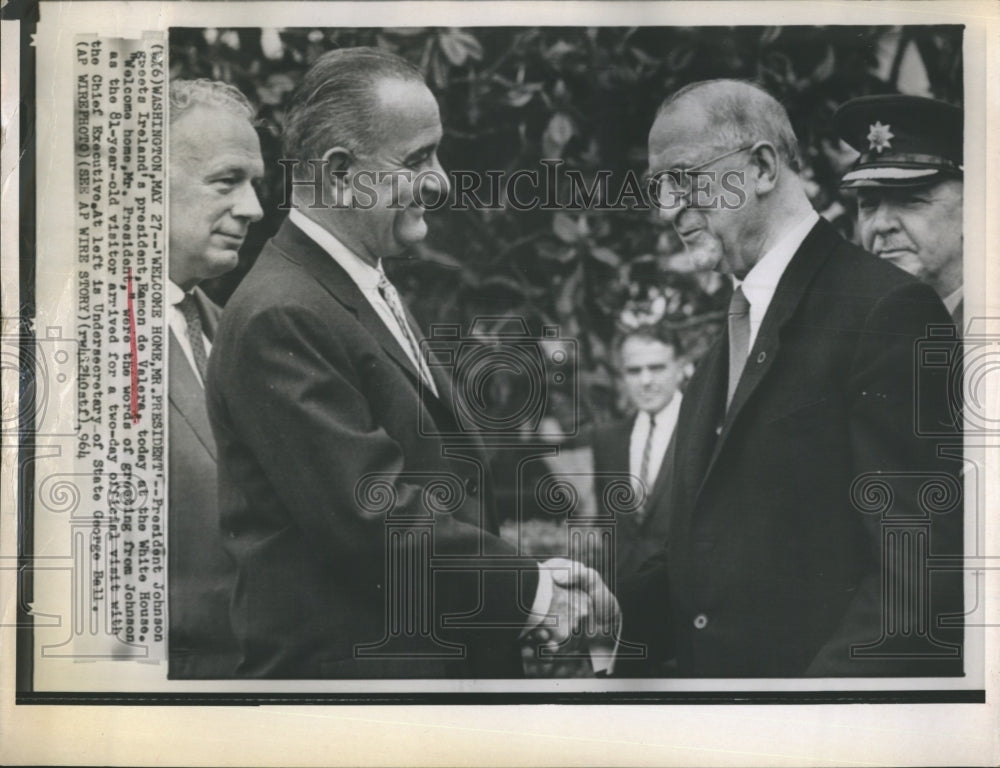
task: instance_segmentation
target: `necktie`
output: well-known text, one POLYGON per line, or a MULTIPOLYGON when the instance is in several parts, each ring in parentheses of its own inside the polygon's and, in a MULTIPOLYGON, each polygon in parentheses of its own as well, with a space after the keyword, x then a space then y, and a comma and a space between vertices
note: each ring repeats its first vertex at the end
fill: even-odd
POLYGON ((415 363, 420 377, 423 382, 435 396, 439 396, 425 360, 421 355, 418 345, 405 314, 401 301, 394 287, 385 274, 380 270, 378 289, 380 294, 390 309, 409 347, 410 356, 415 363))
POLYGON ((196 367, 203 384, 206 378, 207 358, 200 315, 192 295, 186 293, 183 300, 177 305, 185 320, 187 335, 196 367))
POLYGON ((633 523, 636 527, 641 527, 646 516, 652 492, 652 483, 653 479, 650 474, 650 463, 652 446, 656 425, 655 416, 651 414, 649 418, 649 429, 645 442, 639 468, 639 475, 643 495, 641 504, 636 510, 633 523))
POLYGON ((651 414, 649 418, 649 428, 642 455, 640 466, 640 476, 647 498, 651 493, 652 490, 650 480, 650 458, 655 428, 655 416, 651 414))
POLYGON ((731 402, 745 365, 749 350, 750 323, 749 318, 750 305, 745 296, 740 286, 733 292, 728 315, 729 339, 729 373, 727 403, 727 409, 731 402))

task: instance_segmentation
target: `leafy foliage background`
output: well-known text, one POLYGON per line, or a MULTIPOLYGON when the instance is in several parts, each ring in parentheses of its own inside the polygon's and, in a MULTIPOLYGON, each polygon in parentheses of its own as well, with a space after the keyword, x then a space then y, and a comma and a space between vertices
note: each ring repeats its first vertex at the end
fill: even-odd
MULTIPOLYGON (((562 160, 561 172, 577 168, 590 183, 600 169, 611 170, 610 198, 615 199, 627 171, 645 172, 647 134, 658 104, 673 91, 689 82, 718 77, 737 77, 761 82, 786 106, 802 146, 807 187, 816 209, 852 237, 851 201, 840 196, 836 182, 855 154, 832 133, 832 114, 840 103, 854 96, 919 88, 940 99, 962 104, 961 27, 701 27, 306 29, 171 29, 171 77, 209 77, 234 83, 259 107, 262 146, 268 173, 261 195, 266 218, 251 229, 237 270, 205 287, 223 304, 283 218, 278 139, 290 93, 313 60, 331 48, 368 44, 394 51, 420 66, 440 103, 445 133, 440 155, 446 171, 544 169, 541 160, 562 160)), ((693 274, 673 231, 661 225, 651 211, 450 210, 448 206, 429 215, 430 234, 411 259, 392 265, 392 276, 425 329, 435 322, 468 322, 481 315, 513 315, 525 318, 534 332, 551 324, 578 343, 578 402, 554 389, 547 412, 563 423, 596 424, 618 416, 624 408, 617 393, 611 344, 623 311, 651 314, 677 332, 690 358, 695 361, 718 331, 731 287, 716 274, 693 274)))

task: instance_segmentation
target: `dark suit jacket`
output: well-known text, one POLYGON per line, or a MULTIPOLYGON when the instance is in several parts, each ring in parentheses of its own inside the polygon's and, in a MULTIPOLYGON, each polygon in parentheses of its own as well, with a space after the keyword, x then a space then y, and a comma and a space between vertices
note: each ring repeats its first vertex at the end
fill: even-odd
POLYGON ((629 475, 630 439, 636 416, 618 421, 595 431, 593 441, 594 484, 598 511, 601 517, 615 520, 614 534, 615 540, 614 574, 602 574, 609 585, 634 575, 647 560, 661 549, 667 533, 669 506, 669 471, 672 461, 675 437, 672 436, 652 489, 645 501, 641 514, 614 504, 617 495, 609 491, 609 486, 629 475))
MULTIPOLYGON (((205 403, 204 389, 171 331, 169 342, 169 604, 170 627, 169 648, 171 678, 223 678, 232 676, 238 660, 238 650, 229 624, 228 605, 235 577, 234 563, 222 547, 217 500, 216 446, 212 435, 205 403)), ((214 336, 221 310, 197 287, 193 292, 206 335, 211 340, 214 336)))
MULTIPOLYGON (((673 510, 665 548, 620 591, 626 636, 649 645, 653 658, 675 657, 679 676, 753 677, 960 674, 962 662, 953 655, 962 632, 931 627, 932 638, 899 638, 898 625, 883 629, 884 615, 898 615, 881 604, 883 579, 891 600, 901 579, 911 594, 921 586, 906 568, 914 566, 883 555, 883 534, 894 521, 918 526, 930 520, 930 550, 933 555, 960 555, 962 546, 961 503, 941 502, 952 511, 931 514, 918 486, 935 477, 956 498, 959 461, 937 458, 937 441, 914 434, 915 344, 930 323, 949 323, 949 315, 931 289, 843 240, 826 221, 820 221, 806 238, 781 279, 761 327, 730 408, 725 410, 729 342, 725 332, 700 364, 687 389, 678 422, 671 502, 673 510), (850 647, 879 641, 885 630, 898 653, 913 654, 932 648, 928 658, 852 657, 850 647), (885 504, 893 517, 884 523, 879 507, 885 504)), ((925 618, 962 610, 960 573, 931 573, 929 601, 919 606, 925 618)), ((946 398, 921 390, 921 403, 944 403, 946 398)), ((914 546, 929 546, 920 533, 915 535, 914 546)))
POLYGON ((449 381, 435 379, 442 398, 419 394, 417 373, 400 346, 342 267, 292 223, 285 222, 227 304, 209 363, 208 407, 219 450, 219 483, 222 524, 240 572, 232 604, 232 621, 244 655, 237 674, 256 677, 375 677, 520 676, 521 667, 517 641, 537 586, 537 566, 521 561, 521 574, 509 567, 514 548, 499 539, 486 461, 477 440, 450 449, 438 435, 453 426, 449 381), (427 521, 428 503, 447 508, 432 514, 434 554, 468 557, 466 570, 435 570, 432 598, 404 595, 402 609, 418 610, 415 619, 391 601, 402 568, 420 572, 421 525, 427 521), (360 645, 374 646, 391 635, 392 642, 372 657, 361 655, 360 645), (431 484, 438 479, 453 485, 453 496, 435 494, 431 484), (479 626, 454 627, 460 613, 479 626), (425 635, 429 632, 452 646, 443 647, 425 635))

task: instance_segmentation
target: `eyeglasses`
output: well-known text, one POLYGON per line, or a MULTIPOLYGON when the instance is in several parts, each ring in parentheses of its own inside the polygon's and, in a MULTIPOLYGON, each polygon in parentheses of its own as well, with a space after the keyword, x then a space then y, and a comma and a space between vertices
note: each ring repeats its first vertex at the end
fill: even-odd
POLYGON ((703 171, 714 163, 752 148, 758 143, 752 142, 745 145, 716 156, 693 167, 667 169, 651 174, 647 177, 647 191, 651 201, 658 207, 662 208, 676 206, 680 200, 690 203, 692 188, 692 177, 703 171), (664 191, 669 195, 670 203, 663 203, 664 191))

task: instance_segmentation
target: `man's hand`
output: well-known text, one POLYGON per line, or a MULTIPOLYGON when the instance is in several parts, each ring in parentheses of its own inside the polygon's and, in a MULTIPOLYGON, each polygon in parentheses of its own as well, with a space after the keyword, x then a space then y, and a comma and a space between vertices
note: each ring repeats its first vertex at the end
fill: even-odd
POLYGON ((540 564, 552 577, 553 594, 547 619, 529 634, 529 644, 524 647, 525 672, 530 677, 591 677, 598 668, 607 672, 609 658, 613 659, 620 614, 618 603, 597 572, 581 563, 563 558, 554 558, 540 564))
POLYGON ((548 645, 547 655, 558 651, 562 653, 579 650, 584 640, 614 644, 614 638, 617 633, 621 611, 614 596, 604 583, 599 573, 579 562, 560 557, 547 560, 540 565, 551 574, 553 592, 547 619, 530 634, 536 645, 548 645))
POLYGON ((540 625, 530 633, 521 651, 526 677, 593 677, 593 671, 585 646, 583 631, 591 612, 591 601, 589 595, 581 589, 567 587, 552 579, 552 593, 548 613, 540 625))
POLYGON ((617 600, 604 583, 597 571, 579 562, 562 558, 554 558, 542 563, 542 567, 549 569, 551 573, 555 590, 577 590, 586 593, 589 599, 589 608, 583 616, 577 615, 578 621, 572 630, 580 631, 588 637, 596 637, 611 636, 615 634, 620 620, 620 608, 617 600))
POLYGON ((591 601, 588 593, 583 590, 561 584, 553 572, 553 592, 548 615, 540 628, 547 630, 547 642, 554 646, 575 645, 574 640, 579 638, 585 629, 587 620, 591 612, 591 601))

